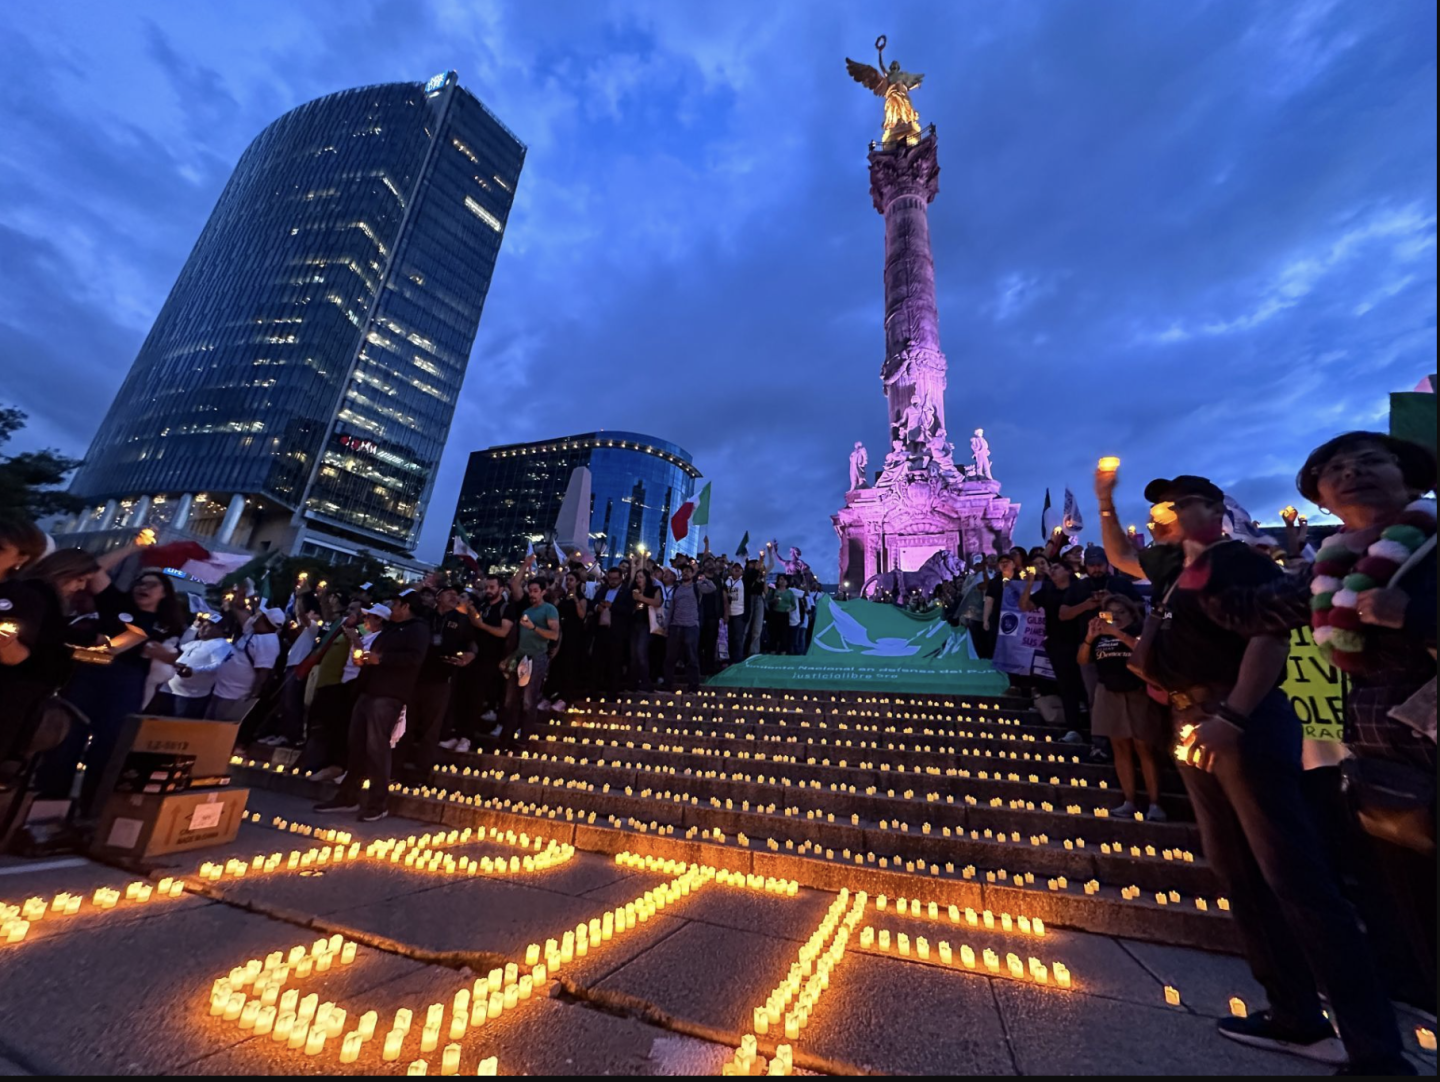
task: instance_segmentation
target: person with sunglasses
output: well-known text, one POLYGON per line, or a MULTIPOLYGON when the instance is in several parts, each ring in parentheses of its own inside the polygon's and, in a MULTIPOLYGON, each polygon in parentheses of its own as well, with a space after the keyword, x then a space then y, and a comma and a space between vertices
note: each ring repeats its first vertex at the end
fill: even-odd
POLYGON ((1204 854, 1226 891, 1253 975, 1268 993, 1268 1010, 1219 1021, 1220 1034, 1239 1043, 1347 1066, 1346 1074, 1414 1074, 1402 1054, 1396 1020, 1358 920, 1340 892, 1301 788, 1302 725, 1281 686, 1289 653, 1288 633, 1245 636, 1214 620, 1211 605, 1228 588, 1259 588, 1284 575, 1276 563, 1243 542, 1223 537, 1224 492, 1205 477, 1186 475, 1153 481, 1144 492, 1150 503, 1172 505, 1186 558, 1181 574, 1162 596, 1132 657, 1132 668, 1167 692, 1182 739, 1176 753, 1202 838, 1204 854), (1321 1006, 1320 991, 1327 995, 1340 1040, 1321 1006))

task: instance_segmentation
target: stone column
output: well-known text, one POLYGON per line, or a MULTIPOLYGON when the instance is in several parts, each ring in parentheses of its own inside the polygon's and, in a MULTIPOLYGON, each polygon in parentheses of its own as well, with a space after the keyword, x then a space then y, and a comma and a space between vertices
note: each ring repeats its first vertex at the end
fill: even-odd
POLYGON ((144 526, 149 513, 152 501, 150 496, 146 495, 140 497, 135 504, 126 528, 138 530, 144 526))
POLYGON ((173 529, 180 530, 186 529, 193 505, 194 498, 193 494, 186 493, 179 497, 170 524, 173 529))
POLYGON ((231 497, 223 520, 215 540, 222 544, 230 543, 245 508, 245 499, 243 494, 236 494, 231 497))
POLYGON ((938 162, 934 127, 914 144, 874 145, 869 154, 872 200, 876 210, 884 216, 886 228, 884 277, 886 357, 882 373, 893 426, 912 401, 934 405, 940 426, 944 426, 944 398, 947 364, 940 347, 933 261, 926 208, 938 192, 938 162))
POLYGON ((107 530, 112 527, 118 511, 118 500, 111 499, 106 501, 102 515, 93 528, 96 532, 107 530))

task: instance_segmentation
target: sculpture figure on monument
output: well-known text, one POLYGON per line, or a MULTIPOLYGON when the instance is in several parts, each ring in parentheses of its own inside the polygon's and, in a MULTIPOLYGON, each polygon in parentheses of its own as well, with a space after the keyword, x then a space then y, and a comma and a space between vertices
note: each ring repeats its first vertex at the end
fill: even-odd
POLYGON ((862 442, 857 440, 849 457, 850 477, 850 487, 852 491, 858 489, 868 487, 867 471, 868 467, 868 454, 862 442))
POLYGON ((993 479, 991 463, 990 446, 984 435, 983 428, 977 428, 970 442, 975 465, 974 476, 978 479, 989 480, 993 479))
POLYGON ((847 70, 853 79, 884 100, 884 121, 881 142, 888 144, 897 140, 913 141, 918 138, 920 131, 918 112, 910 101, 909 91, 919 87, 924 77, 922 73, 909 73, 901 70, 898 61, 892 61, 887 70, 883 58, 883 51, 887 39, 883 34, 876 41, 879 69, 846 58, 847 70))
POLYGON ((892 449, 886 456, 881 474, 877 481, 877 487, 886 487, 894 484, 904 472, 909 456, 902 439, 895 438, 892 442, 892 449))

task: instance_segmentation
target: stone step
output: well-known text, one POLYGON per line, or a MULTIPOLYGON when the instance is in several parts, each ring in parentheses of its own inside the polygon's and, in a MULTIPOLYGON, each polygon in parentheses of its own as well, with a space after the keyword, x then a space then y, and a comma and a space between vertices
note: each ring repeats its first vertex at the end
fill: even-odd
MULTIPOLYGON (((1233 924, 1212 900, 1207 912, 1198 910, 1187 896, 1180 904, 1158 905, 1149 890, 1132 899, 1122 898, 1118 886, 1102 885, 1094 894, 1085 894, 1080 879, 1070 876, 1066 890, 1049 890, 1039 875, 1033 886, 964 878, 959 874, 917 874, 867 863, 862 866, 755 845, 739 847, 736 835, 743 824, 776 825, 777 817, 732 812, 725 822, 735 828, 720 845, 712 837, 667 835, 608 822, 600 815, 578 814, 570 798, 581 794, 576 790, 520 784, 517 793, 549 797, 548 802, 525 802, 521 811, 467 802, 454 790, 445 798, 397 785, 391 796, 391 814, 458 828, 480 826, 537 831, 592 852, 613 854, 625 851, 794 880, 805 886, 829 890, 846 887, 892 898, 911 897, 964 908, 1038 917, 1054 928, 1074 928, 1102 934, 1237 953, 1241 946, 1233 924)), ((274 789, 320 800, 335 790, 289 771, 236 766, 237 779, 257 788, 274 789)), ((662 801, 606 795, 611 807, 645 813, 657 821, 662 801)), ((671 803, 666 808, 677 829, 685 824, 687 812, 696 821, 704 809, 671 803)), ((778 818, 785 824, 811 830, 834 825, 778 818)), ((962 840, 909 837, 923 847, 943 841, 956 847, 962 840)), ((1030 851, 1028 846, 1010 845, 1006 855, 1030 851)), ((1127 869, 1138 866, 1128 859, 1116 862, 1127 869)), ((706 821, 719 822, 719 814, 706 814, 706 821)), ((883 833, 886 842, 896 835, 883 833)))

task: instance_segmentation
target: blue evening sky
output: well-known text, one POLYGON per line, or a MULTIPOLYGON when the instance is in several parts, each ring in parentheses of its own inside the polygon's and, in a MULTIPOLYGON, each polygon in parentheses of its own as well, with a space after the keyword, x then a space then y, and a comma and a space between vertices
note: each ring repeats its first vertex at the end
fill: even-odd
POLYGON ((0 396, 32 414, 25 442, 82 454, 241 152, 280 113, 333 90, 376 82, 420 80, 449 67, 529 144, 529 155, 428 517, 421 557, 439 557, 467 453, 477 447, 607 427, 644 431, 680 442, 714 483, 713 546, 732 550, 743 532, 801 546, 822 577, 834 576, 836 542, 827 517, 840 505, 852 440, 883 456, 881 220, 870 205, 865 153, 880 124, 881 103, 846 77, 844 57, 873 61, 876 34, 889 35, 887 57, 927 76, 914 101, 940 135, 941 191, 931 210, 952 434, 985 427, 1005 494, 1024 503, 1018 537, 1038 541, 1042 495, 1073 486, 1096 528, 1088 481, 1097 455, 1120 454, 1125 517, 1143 522, 1139 487, 1157 473, 1206 472, 1265 520, 1296 497, 1291 479, 1306 450, 1338 429, 1384 425, 1389 391, 1409 388, 1436 366, 1436 5, 1428 0, 940 2, 513 3, 447 2, 15 3, 0 8, 0 396))

